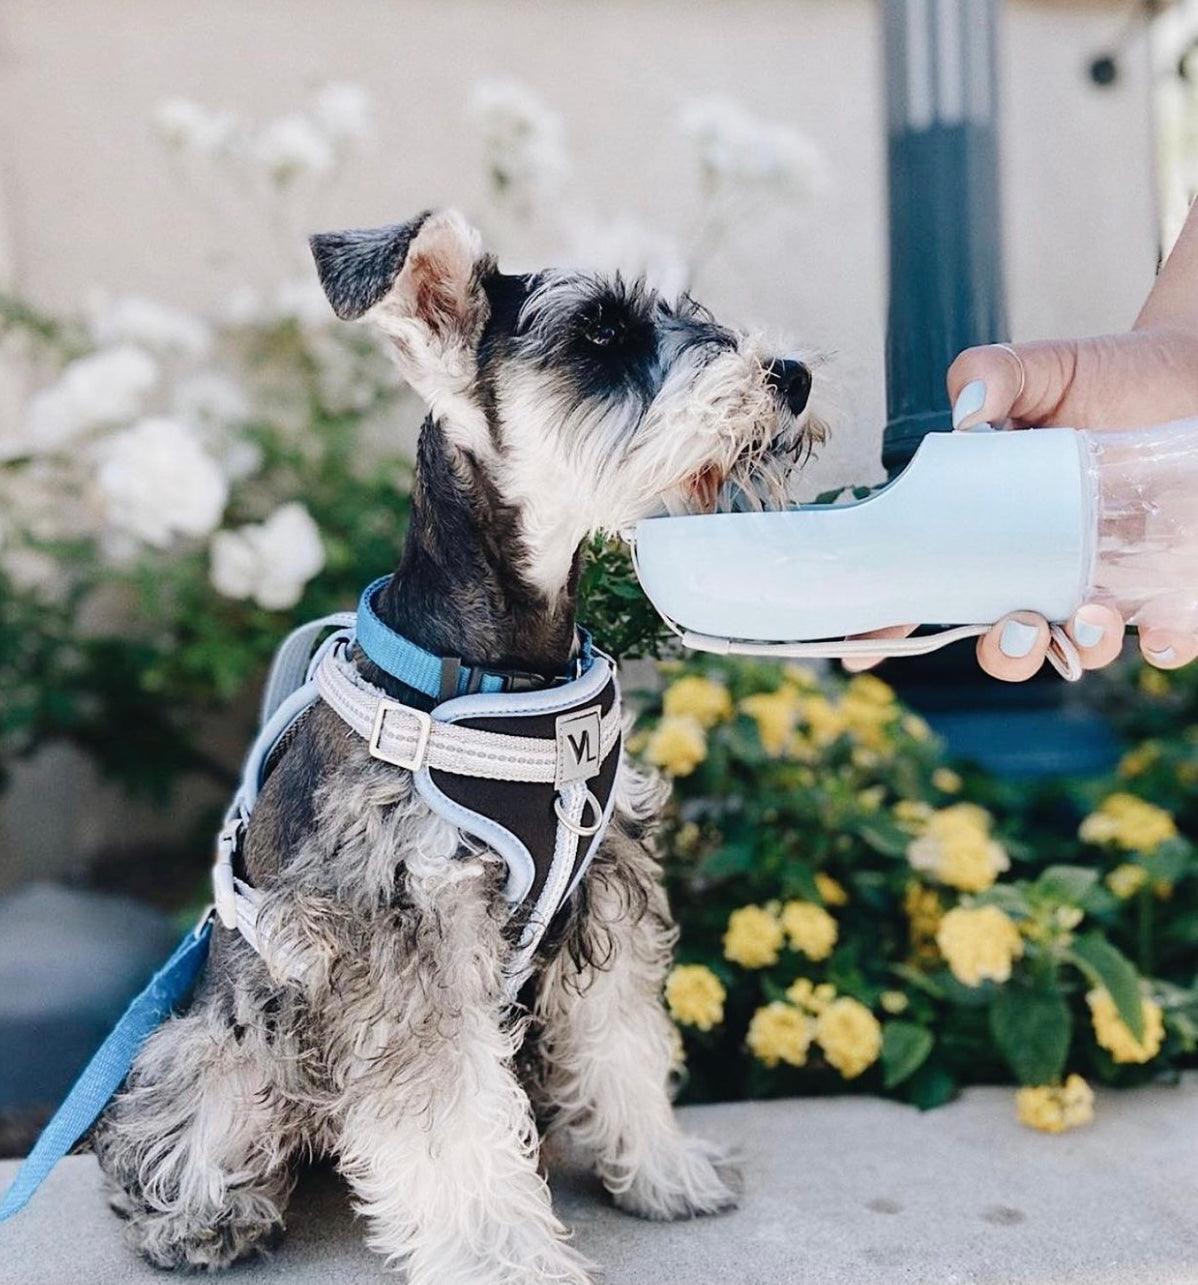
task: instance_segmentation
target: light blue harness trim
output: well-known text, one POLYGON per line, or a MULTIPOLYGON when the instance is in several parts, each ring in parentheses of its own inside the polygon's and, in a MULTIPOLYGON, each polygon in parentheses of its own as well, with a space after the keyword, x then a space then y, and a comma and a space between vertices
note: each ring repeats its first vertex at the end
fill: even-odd
POLYGON ((140 1048, 153 1031, 186 999, 194 985, 208 953, 212 928, 211 912, 187 934, 166 963, 130 1005, 75 1082, 64 1102, 46 1125, 0 1204, 0 1223, 21 1211, 60 1159, 69 1152, 94 1123, 125 1078, 140 1048))

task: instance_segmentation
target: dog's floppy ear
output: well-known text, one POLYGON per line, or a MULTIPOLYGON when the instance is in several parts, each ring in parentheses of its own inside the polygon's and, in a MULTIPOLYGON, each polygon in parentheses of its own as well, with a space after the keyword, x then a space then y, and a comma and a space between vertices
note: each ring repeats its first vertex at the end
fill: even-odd
POLYGON ((427 211, 406 223, 379 228, 317 234, 309 238, 320 281, 337 317, 348 320, 366 318, 400 341, 416 339, 415 331, 421 331, 425 340, 475 339, 485 318, 485 301, 480 282, 484 261, 480 234, 456 210, 427 211))

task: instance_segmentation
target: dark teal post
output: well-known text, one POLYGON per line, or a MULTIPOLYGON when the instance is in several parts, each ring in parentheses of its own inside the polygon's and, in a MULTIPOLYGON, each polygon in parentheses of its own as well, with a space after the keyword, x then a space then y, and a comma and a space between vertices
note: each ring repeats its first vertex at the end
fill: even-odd
POLYGON ((882 461, 891 474, 904 467, 924 434, 951 428, 943 375, 952 358, 965 346, 1007 339, 1001 246, 997 141, 996 34, 998 0, 882 0, 887 87, 889 190, 889 300, 887 346, 887 421, 882 461))

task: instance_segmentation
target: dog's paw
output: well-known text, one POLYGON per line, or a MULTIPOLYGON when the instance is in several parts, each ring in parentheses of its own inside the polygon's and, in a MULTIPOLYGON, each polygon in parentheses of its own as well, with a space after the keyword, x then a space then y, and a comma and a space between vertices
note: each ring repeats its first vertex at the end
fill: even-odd
POLYGON ((159 1268, 179 1270, 220 1270, 244 1259, 267 1255, 279 1247, 285 1230, 276 1210, 269 1218, 261 1208, 234 1209, 214 1219, 201 1222, 172 1216, 127 1214, 126 1235, 133 1247, 152 1265, 159 1268))
POLYGON ((611 1186, 614 1202, 625 1212, 651 1220, 675 1220, 719 1213, 737 1207, 742 1190, 742 1177, 735 1157, 720 1145, 680 1134, 671 1150, 656 1153, 624 1182, 611 1186))

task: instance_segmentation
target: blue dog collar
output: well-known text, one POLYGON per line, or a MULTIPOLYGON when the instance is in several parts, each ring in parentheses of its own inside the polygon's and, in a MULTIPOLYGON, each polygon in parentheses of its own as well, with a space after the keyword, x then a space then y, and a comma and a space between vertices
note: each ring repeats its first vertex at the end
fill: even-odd
MULTIPOLYGON (((384 623, 374 607, 376 596, 391 578, 388 574, 374 581, 362 593, 357 610, 355 638, 363 653, 378 667, 393 678, 435 700, 442 700, 473 693, 500 693, 517 689, 517 680, 526 676, 468 666, 457 659, 439 657, 399 634, 384 623)), ((574 671, 565 677, 576 677, 590 669, 593 658, 592 640, 587 630, 579 629, 580 648, 574 671)))

